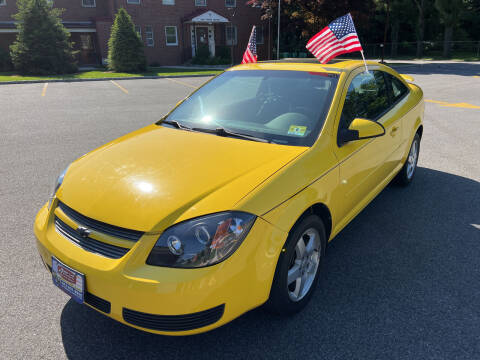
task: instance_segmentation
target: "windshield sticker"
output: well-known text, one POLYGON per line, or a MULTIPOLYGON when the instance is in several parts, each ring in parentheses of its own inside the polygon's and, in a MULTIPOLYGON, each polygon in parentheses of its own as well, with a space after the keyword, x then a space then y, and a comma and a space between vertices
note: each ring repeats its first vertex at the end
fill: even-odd
POLYGON ((303 136, 305 135, 307 128, 308 127, 304 126, 291 125, 288 131, 288 135, 303 136))

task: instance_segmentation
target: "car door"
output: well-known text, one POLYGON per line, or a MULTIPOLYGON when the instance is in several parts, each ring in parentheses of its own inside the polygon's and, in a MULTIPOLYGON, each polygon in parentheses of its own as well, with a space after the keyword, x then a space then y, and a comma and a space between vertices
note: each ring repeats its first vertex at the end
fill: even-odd
POLYGON ((342 199, 339 218, 344 219, 338 224, 343 227, 356 213, 364 207, 395 166, 392 156, 401 140, 401 134, 400 121, 390 112, 391 102, 388 86, 383 71, 375 70, 366 73, 361 69, 351 74, 344 91, 344 101, 342 109, 337 118, 336 127, 337 134, 342 129, 347 129, 352 121, 356 118, 364 118, 377 121, 385 127, 386 134, 378 138, 351 141, 341 145, 338 141, 334 151, 340 163, 339 195, 342 199))
POLYGON ((392 107, 391 111, 395 111, 394 116, 399 117, 401 132, 398 134, 400 138, 399 147, 392 159, 397 165, 402 159, 410 145, 412 126, 415 122, 417 115, 409 106, 403 106, 407 103, 410 92, 409 88, 397 77, 389 73, 385 73, 389 87, 391 98, 392 107))

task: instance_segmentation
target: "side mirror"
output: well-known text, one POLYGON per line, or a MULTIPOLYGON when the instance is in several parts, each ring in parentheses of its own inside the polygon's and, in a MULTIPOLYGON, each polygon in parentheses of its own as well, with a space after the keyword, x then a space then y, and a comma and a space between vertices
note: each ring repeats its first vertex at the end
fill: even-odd
POLYGON ((340 131, 339 136, 339 145, 341 146, 346 143, 352 141, 372 138, 379 137, 384 135, 386 131, 382 124, 368 119, 357 118, 353 120, 348 129, 344 129, 340 131))

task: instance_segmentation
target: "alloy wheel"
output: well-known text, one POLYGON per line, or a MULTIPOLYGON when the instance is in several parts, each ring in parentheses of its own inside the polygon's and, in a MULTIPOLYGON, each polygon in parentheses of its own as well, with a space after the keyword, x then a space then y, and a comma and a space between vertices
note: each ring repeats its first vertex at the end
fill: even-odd
POLYGON ((288 293, 291 300, 297 302, 304 298, 311 288, 319 267, 321 250, 320 236, 317 230, 313 228, 308 228, 299 238, 295 247, 295 253, 290 264, 288 272, 287 281, 288 293))
POLYGON ((412 145, 408 156, 407 165, 407 175, 408 179, 412 178, 413 175, 416 167, 418 155, 418 142, 419 141, 415 140, 412 145))

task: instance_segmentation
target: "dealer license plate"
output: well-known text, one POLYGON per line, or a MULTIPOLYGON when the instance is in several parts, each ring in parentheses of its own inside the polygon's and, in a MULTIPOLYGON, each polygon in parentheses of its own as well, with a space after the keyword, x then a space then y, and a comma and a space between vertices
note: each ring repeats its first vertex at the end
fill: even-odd
POLYGON ((54 257, 52 257, 52 279, 54 284, 66 293, 72 297, 75 301, 79 303, 83 303, 84 299, 85 285, 85 275, 67 266, 54 257))

